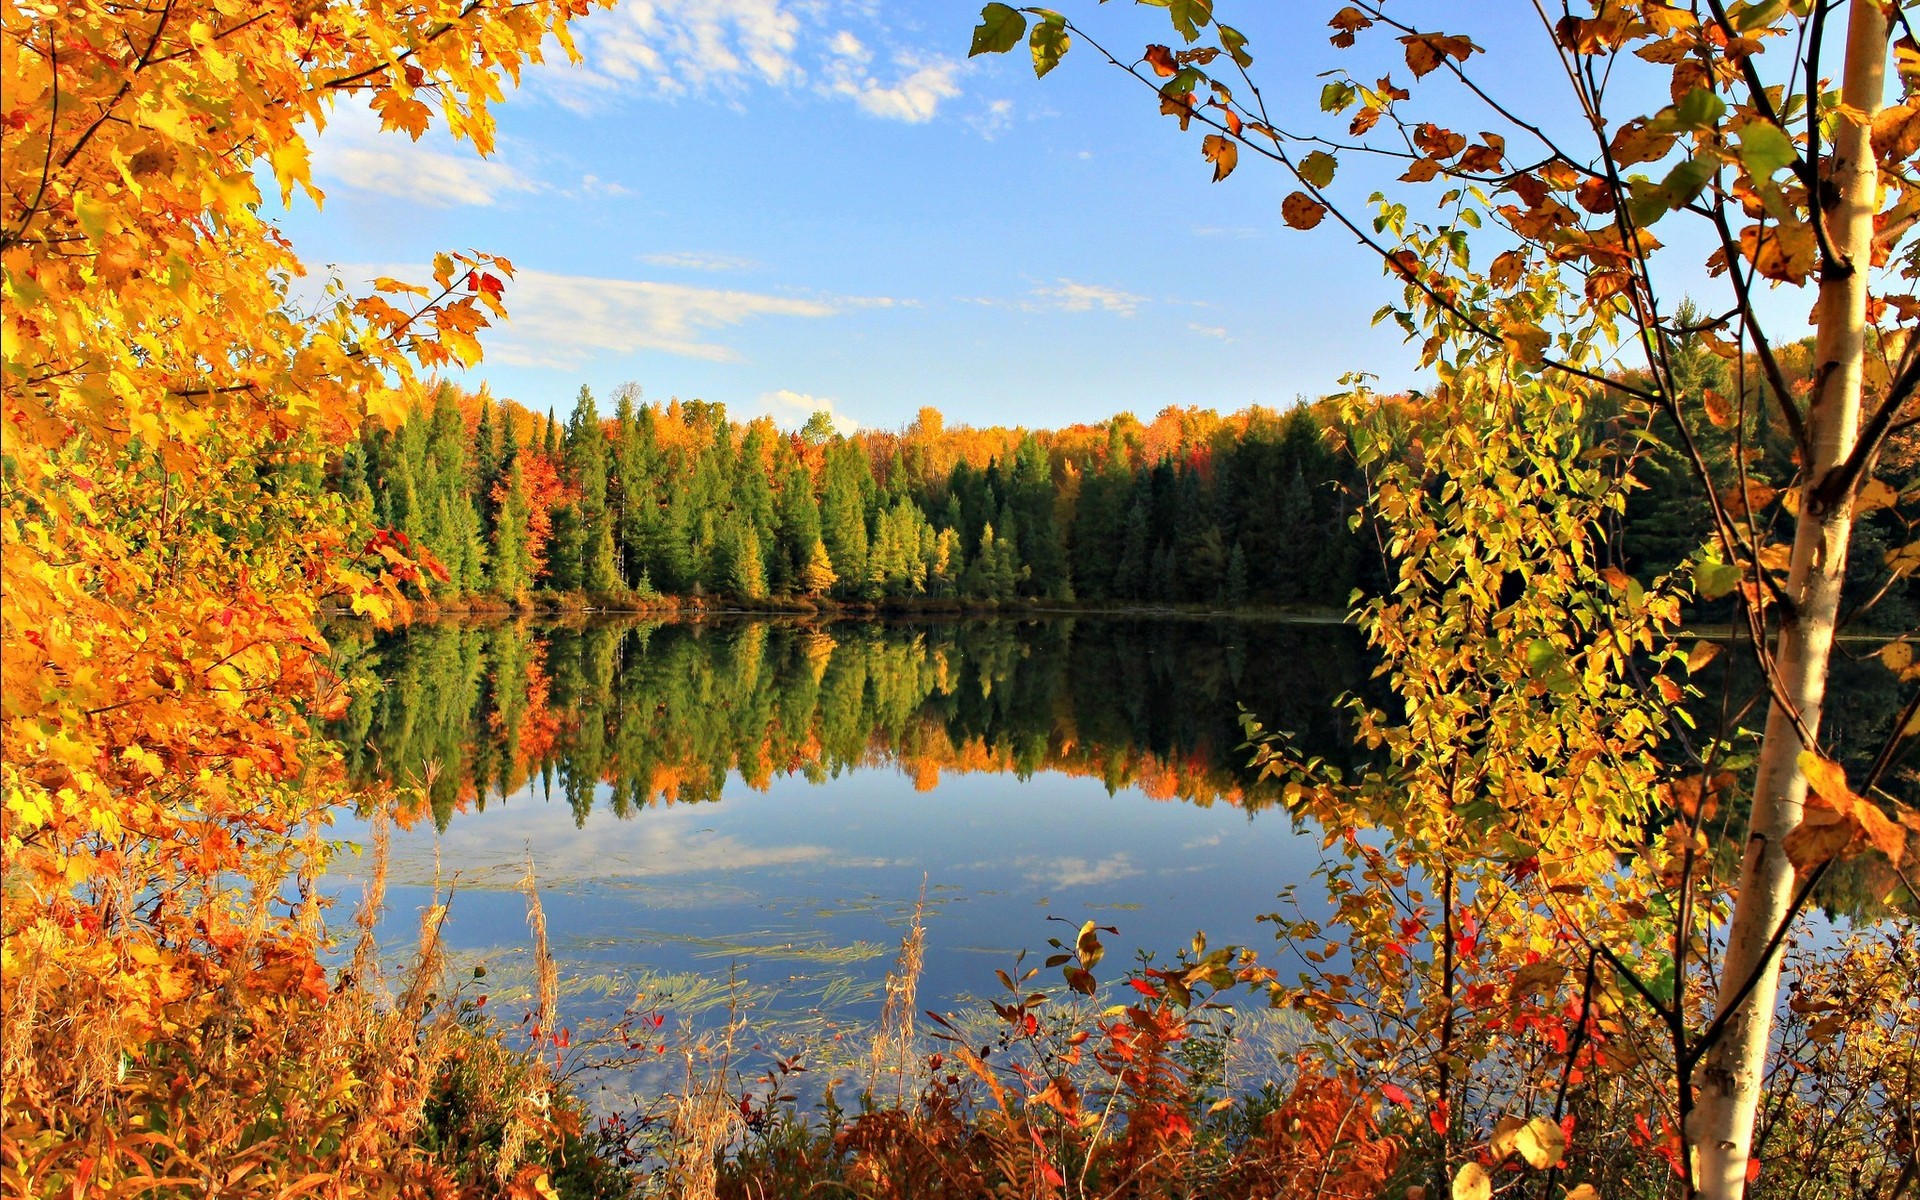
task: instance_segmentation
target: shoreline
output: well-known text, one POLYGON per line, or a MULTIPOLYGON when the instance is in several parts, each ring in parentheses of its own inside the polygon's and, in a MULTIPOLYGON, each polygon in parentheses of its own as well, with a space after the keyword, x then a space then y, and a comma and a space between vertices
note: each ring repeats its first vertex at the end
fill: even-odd
MULTIPOLYGON (((636 601, 632 598, 571 595, 514 602, 485 597, 413 601, 413 616, 394 625, 472 618, 555 619, 635 617, 698 621, 719 618, 751 618, 830 622, 846 620, 1031 618, 1100 617, 1122 619, 1188 620, 1226 620, 1314 625, 1346 625, 1346 613, 1328 609, 1268 607, 1229 608, 1211 605, 1125 604, 1033 599, 1007 602, 943 599, 860 601, 777 599, 766 601, 672 597, 636 601)), ((342 606, 321 609, 328 620, 373 621, 342 606)))

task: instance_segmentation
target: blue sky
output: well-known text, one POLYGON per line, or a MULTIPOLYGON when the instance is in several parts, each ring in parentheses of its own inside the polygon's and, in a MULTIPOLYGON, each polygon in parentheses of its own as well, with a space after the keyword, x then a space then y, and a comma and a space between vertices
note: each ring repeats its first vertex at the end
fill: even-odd
MULTIPOLYGON (((582 383, 603 396, 631 380, 650 398, 702 398, 797 425, 816 406, 859 426, 901 427, 925 404, 956 422, 1051 426, 1189 403, 1229 410, 1333 391, 1343 371, 1369 369, 1389 387, 1413 381, 1410 354, 1390 327, 1368 328, 1372 312, 1399 291, 1329 222, 1306 234, 1286 229, 1277 210, 1292 181, 1250 156, 1228 182, 1211 184, 1196 132, 1182 135, 1145 90, 1081 45, 1045 80, 1035 80, 1026 54, 965 58, 978 0, 624 0, 575 26, 585 62, 534 67, 498 110, 498 150, 487 160, 435 133, 416 144, 344 104, 314 148, 315 180, 328 194, 323 211, 302 200, 282 220, 308 264, 359 285, 379 274, 423 276, 433 251, 474 247, 510 257, 520 272, 505 296, 514 321, 483 335, 488 360, 467 378, 537 408, 567 409, 582 383)), ((1327 46, 1324 5, 1244 0, 1220 11, 1248 32, 1272 109, 1315 124, 1320 71, 1356 61, 1327 46)), ((1170 34, 1163 12, 1084 3, 1067 8, 1128 58, 1170 34)), ((1470 34, 1495 48, 1532 9, 1505 5, 1414 7, 1478 15, 1470 34)), ((1524 97, 1544 49, 1537 26, 1524 31, 1535 50, 1495 77, 1524 97)), ((1362 201, 1372 183, 1356 178, 1345 194, 1362 201)))

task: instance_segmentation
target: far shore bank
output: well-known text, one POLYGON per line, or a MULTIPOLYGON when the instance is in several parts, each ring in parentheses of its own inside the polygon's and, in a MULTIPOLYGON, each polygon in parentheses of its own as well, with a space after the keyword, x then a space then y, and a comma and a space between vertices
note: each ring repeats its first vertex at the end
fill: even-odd
MULTIPOLYGON (((1083 617, 1257 621, 1298 624, 1337 625, 1347 623, 1343 611, 1306 607, 1232 607, 1202 604, 1123 604, 1050 599, 986 601, 945 598, 892 599, 868 602, 825 598, 771 598, 749 602, 730 597, 596 596, 579 593, 540 593, 519 601, 493 596, 471 596, 413 601, 413 622, 478 618, 573 620, 581 618, 626 617, 691 620, 741 617, 829 621, 874 619, 933 618, 967 619, 1083 617)), ((342 607, 326 610, 333 619, 365 620, 342 607)))

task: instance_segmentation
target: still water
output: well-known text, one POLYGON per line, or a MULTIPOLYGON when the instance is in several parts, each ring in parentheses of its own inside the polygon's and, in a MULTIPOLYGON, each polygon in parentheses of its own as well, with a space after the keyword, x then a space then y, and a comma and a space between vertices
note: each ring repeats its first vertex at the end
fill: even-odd
MULTIPOLYGON (((1359 639, 1342 626, 1229 621, 1057 619, 945 622, 642 621, 441 623, 378 639, 352 633, 335 639, 352 670, 385 686, 365 689, 337 729, 358 780, 406 782, 425 794, 394 837, 385 939, 402 947, 438 880, 454 888, 448 937, 462 968, 485 962, 498 1000, 524 994, 529 933, 520 881, 531 856, 573 1018, 603 1018, 640 992, 676 1016, 722 1003, 727 989, 785 1035, 821 1038, 875 1017, 882 983, 924 890, 925 959, 917 1006, 947 1010, 997 992, 995 970, 1092 920, 1111 927, 1107 976, 1117 976, 1139 951, 1166 959, 1195 935, 1272 950, 1260 916, 1319 862, 1319 835, 1299 829, 1246 767, 1241 711, 1296 735, 1306 751, 1342 758, 1349 738, 1334 699, 1366 676, 1359 639)), ((335 874, 345 904, 365 860, 343 859, 335 874)))

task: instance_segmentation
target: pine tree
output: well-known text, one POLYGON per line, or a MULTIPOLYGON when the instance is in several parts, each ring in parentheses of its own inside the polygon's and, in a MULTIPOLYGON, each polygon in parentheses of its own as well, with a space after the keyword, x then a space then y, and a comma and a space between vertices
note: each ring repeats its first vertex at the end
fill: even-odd
POLYGON ((812 557, 815 544, 821 541, 821 521, 810 478, 804 465, 791 457, 782 474, 777 503, 777 531, 770 584, 779 590, 795 586, 802 591, 810 591, 802 577, 812 557))
POLYGON ((580 496, 578 505, 579 547, 578 586, 593 594, 618 592, 621 580, 615 559, 615 547, 607 504, 608 482, 607 443, 594 398, 589 388, 582 385, 566 430, 565 451, 568 468, 580 496))
MULTIPOLYGON (((472 506, 478 515, 483 536, 490 536, 492 531, 493 492, 502 475, 502 455, 493 419, 493 401, 483 390, 479 396, 478 416, 473 438, 472 460, 473 468, 472 506)), ((502 424, 510 425, 510 418, 502 424)))
POLYGON ((1136 498, 1128 513, 1124 529, 1121 554, 1113 569, 1112 596, 1121 599, 1141 599, 1146 597, 1149 575, 1149 511, 1147 498, 1142 494, 1136 498))
POLYGON ((864 594, 870 579, 868 567, 869 545, 865 505, 861 486, 863 479, 870 488, 872 479, 865 457, 857 448, 841 442, 829 449, 826 462, 825 485, 820 505, 823 541, 837 572, 839 588, 851 594, 864 594))
POLYGON ((1223 590, 1223 599, 1228 606, 1237 608, 1246 605, 1248 593, 1248 581, 1246 557, 1240 541, 1235 540, 1230 552, 1223 590))
POLYGON ((509 428, 504 460, 505 474, 495 487, 491 565, 492 589, 502 595, 517 600, 531 585, 531 565, 527 549, 529 508, 525 490, 524 471, 509 428))
POLYGON ((1018 557, 1028 570, 1028 586, 1033 595, 1056 596, 1068 585, 1068 563, 1055 515, 1057 491, 1046 452, 1030 433, 1021 441, 1008 482, 1008 503, 1016 521, 1018 557))

